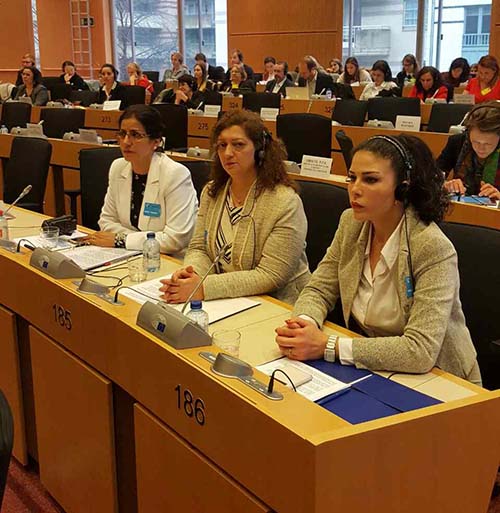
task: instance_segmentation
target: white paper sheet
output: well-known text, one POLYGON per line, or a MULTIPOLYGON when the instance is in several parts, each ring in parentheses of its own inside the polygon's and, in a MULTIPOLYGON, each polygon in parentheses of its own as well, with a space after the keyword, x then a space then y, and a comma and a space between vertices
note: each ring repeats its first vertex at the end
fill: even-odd
MULTIPOLYGON (((244 297, 237 298, 203 301, 203 308, 208 314, 210 324, 235 314, 254 307, 260 304, 258 301, 244 297)), ((133 286, 133 290, 127 289, 122 289, 119 293, 137 302, 142 305, 149 300, 160 300, 160 294, 159 289, 163 284, 159 280, 171 277, 168 275, 160 278, 146 281, 133 286)), ((177 305, 171 305, 179 311, 182 309, 182 304, 177 305)), ((189 307, 185 310, 188 311, 189 307)))
POLYGON ((85 246, 75 247, 71 246, 72 248, 63 252, 64 255, 71 259, 85 271, 97 268, 108 264, 114 262, 127 259, 143 252, 139 251, 132 251, 120 248, 107 248, 95 246, 85 246))
MULTIPOLYGON (((57 245, 54 250, 58 251, 73 248, 75 246, 68 241, 77 238, 86 236, 88 234, 75 230, 70 237, 65 235, 59 237, 57 245)), ((12 240, 17 243, 22 239, 23 241, 21 244, 22 247, 26 247, 26 240, 30 243, 36 248, 43 247, 43 242, 42 237, 38 236, 29 236, 25 237, 19 237, 12 240)))

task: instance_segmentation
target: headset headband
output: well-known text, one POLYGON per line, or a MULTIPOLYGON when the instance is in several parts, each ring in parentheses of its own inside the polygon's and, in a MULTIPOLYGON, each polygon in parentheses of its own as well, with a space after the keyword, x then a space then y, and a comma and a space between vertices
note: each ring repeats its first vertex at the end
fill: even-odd
POLYGON ((407 175, 407 179, 409 180, 410 172, 414 169, 413 159, 404 145, 400 141, 395 138, 391 136, 383 135, 377 135, 370 138, 370 140, 375 140, 377 139, 386 141, 393 145, 397 150, 401 156, 405 166, 407 175))

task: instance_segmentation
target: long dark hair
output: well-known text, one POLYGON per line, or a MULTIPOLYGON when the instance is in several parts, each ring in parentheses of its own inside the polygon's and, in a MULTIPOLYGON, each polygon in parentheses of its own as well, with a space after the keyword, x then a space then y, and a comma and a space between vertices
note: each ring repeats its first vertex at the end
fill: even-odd
MULTIPOLYGON (((431 222, 441 222, 449 206, 449 198, 443 186, 444 182, 444 175, 438 168, 429 147, 420 139, 416 137, 399 135, 394 137, 405 149, 413 166, 411 171, 407 196, 408 202, 415 210, 421 220, 427 224, 431 222)), ((367 151, 381 158, 389 160, 397 176, 397 184, 400 184, 407 179, 407 168, 401 154, 394 144, 382 138, 374 137, 362 143, 354 150, 354 154, 360 151, 367 151)))
POLYGON ((458 86, 462 83, 468 81, 470 74, 470 66, 466 58, 459 57, 459 58, 454 59, 451 63, 449 70, 448 79, 448 83, 458 86), (458 80, 452 77, 452 70, 457 68, 462 68, 462 72, 458 80))
POLYGON ((260 162, 256 161, 257 175, 256 191, 258 195, 265 189, 273 189, 279 183, 296 189, 295 185, 288 175, 284 164, 287 154, 282 143, 272 137, 263 123, 259 115, 251 111, 235 109, 230 111, 223 115, 214 128, 211 137, 211 144, 214 157, 211 169, 210 183, 208 187, 208 194, 214 198, 220 190, 224 188, 229 178, 228 174, 224 169, 218 155, 216 146, 220 134, 225 130, 233 126, 238 126, 242 128, 255 147, 256 157, 260 162), (263 151, 262 158, 256 156, 263 151))
POLYGON ((34 66, 23 66, 21 69, 21 73, 26 69, 28 69, 33 75, 33 85, 34 87, 42 83, 42 75, 40 71, 34 66))
POLYGON ((357 57, 348 57, 345 62, 344 69, 344 83, 349 84, 353 82, 360 82, 359 64, 356 58, 357 57), (347 70, 347 65, 349 64, 353 64, 356 68, 354 75, 350 75, 347 70))
POLYGON ((372 68, 372 72, 374 70, 381 71, 384 75, 384 82, 388 82, 392 80, 392 71, 387 61, 383 60, 378 60, 373 64, 372 68))
POLYGON ((430 66, 424 66, 418 73, 416 77, 416 87, 418 92, 423 95, 424 98, 431 97, 443 84, 441 74, 437 68, 430 66), (424 90, 420 80, 423 75, 428 73, 432 75, 433 81, 433 85, 429 91, 424 90))

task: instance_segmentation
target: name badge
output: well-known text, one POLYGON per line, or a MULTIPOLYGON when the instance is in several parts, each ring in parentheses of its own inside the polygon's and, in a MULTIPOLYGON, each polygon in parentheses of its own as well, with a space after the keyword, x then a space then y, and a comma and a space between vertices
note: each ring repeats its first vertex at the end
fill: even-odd
POLYGON ((145 203, 144 211, 144 215, 148 217, 160 217, 161 213, 161 208, 160 204, 150 203, 145 203))
POLYGON ((404 279, 406 291, 406 296, 408 299, 413 297, 414 294, 412 282, 411 278, 408 276, 404 279))

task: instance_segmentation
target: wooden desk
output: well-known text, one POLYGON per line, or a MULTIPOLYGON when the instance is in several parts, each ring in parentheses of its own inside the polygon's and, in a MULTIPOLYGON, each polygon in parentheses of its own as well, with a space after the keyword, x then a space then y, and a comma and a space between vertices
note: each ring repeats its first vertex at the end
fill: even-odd
MULTIPOLYGON (((29 454, 37 453, 42 483, 69 513, 88 513, 89 496, 99 513, 134 511, 141 513, 167 511, 316 513, 336 511, 367 512, 367 500, 371 511, 450 513, 475 513, 486 510, 499 456, 500 391, 489 392, 437 370, 423 376, 402 376, 397 379, 446 401, 442 404, 353 426, 278 384, 285 397, 283 401, 271 402, 237 381, 215 375, 196 349, 176 351, 134 325, 139 306, 126 298, 124 307, 114 306, 97 297, 79 293, 71 280, 54 280, 28 266, 30 254, 14 255, 0 248, 0 279, 2 283, 0 386, 8 391, 8 400, 20 408, 16 413, 36 435, 27 446, 29 454), (29 401, 24 400, 23 393, 35 403, 36 419, 29 401)), ((222 321, 212 328, 239 328, 242 333, 242 354, 256 361, 275 350, 273 329, 290 313, 285 305, 263 298, 263 305, 222 321)), ((39 216, 18 211, 15 223, 24 226, 41 221, 39 216)), ((163 258, 161 275, 177 265, 163 258)))

